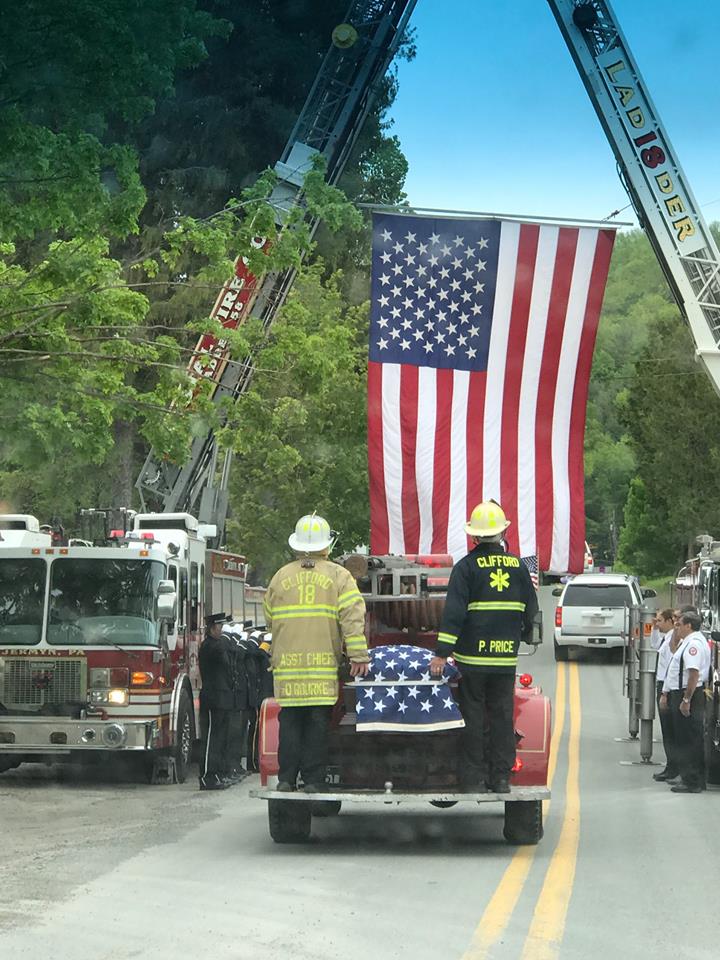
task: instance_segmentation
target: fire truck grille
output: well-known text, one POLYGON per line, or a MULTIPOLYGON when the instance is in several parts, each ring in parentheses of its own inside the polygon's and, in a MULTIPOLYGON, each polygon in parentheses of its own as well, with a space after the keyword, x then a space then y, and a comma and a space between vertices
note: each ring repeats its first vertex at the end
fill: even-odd
POLYGON ((47 705, 84 702, 86 698, 87 684, 87 666, 84 658, 26 658, 6 657, 0 659, 0 702, 7 708, 38 710, 47 705))

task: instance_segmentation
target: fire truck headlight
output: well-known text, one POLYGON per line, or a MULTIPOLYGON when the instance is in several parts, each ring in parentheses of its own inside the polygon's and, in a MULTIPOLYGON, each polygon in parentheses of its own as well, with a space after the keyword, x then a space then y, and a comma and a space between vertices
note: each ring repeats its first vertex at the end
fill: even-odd
POLYGON ((119 688, 108 689, 90 690, 88 693, 88 703, 95 705, 103 705, 108 704, 116 706, 124 706, 128 704, 129 697, 127 689, 119 688))
POLYGON ((103 729, 103 741, 107 747, 119 747, 125 744, 127 737, 127 730, 120 724, 112 723, 107 725, 103 729))

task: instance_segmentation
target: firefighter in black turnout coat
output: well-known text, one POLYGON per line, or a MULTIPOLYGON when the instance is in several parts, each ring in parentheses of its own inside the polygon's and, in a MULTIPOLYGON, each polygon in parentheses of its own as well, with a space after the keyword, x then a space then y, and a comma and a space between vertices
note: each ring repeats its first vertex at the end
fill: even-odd
POLYGON ((465 724, 462 734, 458 777, 462 788, 471 792, 509 793, 509 778, 515 759, 515 738, 513 722, 514 690, 519 644, 522 639, 531 642, 533 619, 538 609, 537 595, 528 570, 519 558, 503 551, 502 537, 509 524, 501 507, 492 500, 477 505, 464 529, 476 544, 470 553, 456 564, 451 575, 431 673, 439 677, 448 655, 454 658, 461 672, 459 704, 465 724))
POLYGON ((205 617, 206 635, 199 652, 199 663, 202 685, 200 694, 201 724, 203 735, 203 745, 200 763, 200 790, 219 790, 230 787, 228 749, 228 738, 231 713, 235 704, 235 696, 233 686, 233 641, 222 633, 222 626, 227 620, 226 613, 215 613, 205 617))

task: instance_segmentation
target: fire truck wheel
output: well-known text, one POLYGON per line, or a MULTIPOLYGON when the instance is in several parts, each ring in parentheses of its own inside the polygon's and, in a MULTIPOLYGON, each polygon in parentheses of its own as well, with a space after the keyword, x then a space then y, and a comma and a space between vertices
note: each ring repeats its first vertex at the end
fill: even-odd
POLYGON ((557 643, 557 641, 554 641, 554 657, 556 662, 564 662, 568 661, 568 657, 569 649, 567 646, 562 646, 557 643))
POLYGON ((431 800, 430 804, 437 808, 442 809, 446 809, 456 806, 458 801, 449 801, 435 800, 431 800))
POLYGON ((325 818, 339 815, 343 801, 335 800, 329 800, 327 801, 313 801, 311 804, 311 816, 316 817, 325 818))
POLYGON ((186 691, 182 691, 179 698, 177 729, 176 736, 177 740, 174 750, 175 766, 178 783, 184 783, 187 777, 191 761, 192 748, 195 735, 193 714, 191 701, 186 691))
POLYGON ((515 845, 533 845, 538 843, 544 834, 543 823, 542 802, 538 800, 533 801, 514 801, 505 803, 504 836, 508 843, 515 845))
POLYGON ((270 799, 268 803, 269 832, 275 843, 299 843, 309 840, 311 825, 311 802, 276 800, 270 799))
POLYGON ((18 760, 6 758, 0 758, 0 773, 3 773, 7 771, 15 768, 20 765, 20 761, 18 760))

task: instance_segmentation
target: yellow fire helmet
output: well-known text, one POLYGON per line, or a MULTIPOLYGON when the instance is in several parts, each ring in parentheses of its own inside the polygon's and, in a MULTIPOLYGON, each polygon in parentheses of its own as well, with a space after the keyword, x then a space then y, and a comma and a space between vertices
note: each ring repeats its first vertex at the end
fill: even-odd
POLYGON ((506 530, 510 525, 501 506, 493 501, 483 501, 473 509, 470 519, 465 525, 465 532, 471 536, 486 537, 495 536, 506 530))
POLYGON ((297 522, 294 533, 289 537, 288 542, 292 550, 298 553, 315 553, 329 548, 333 542, 334 536, 327 521, 314 513, 301 517, 297 522))

